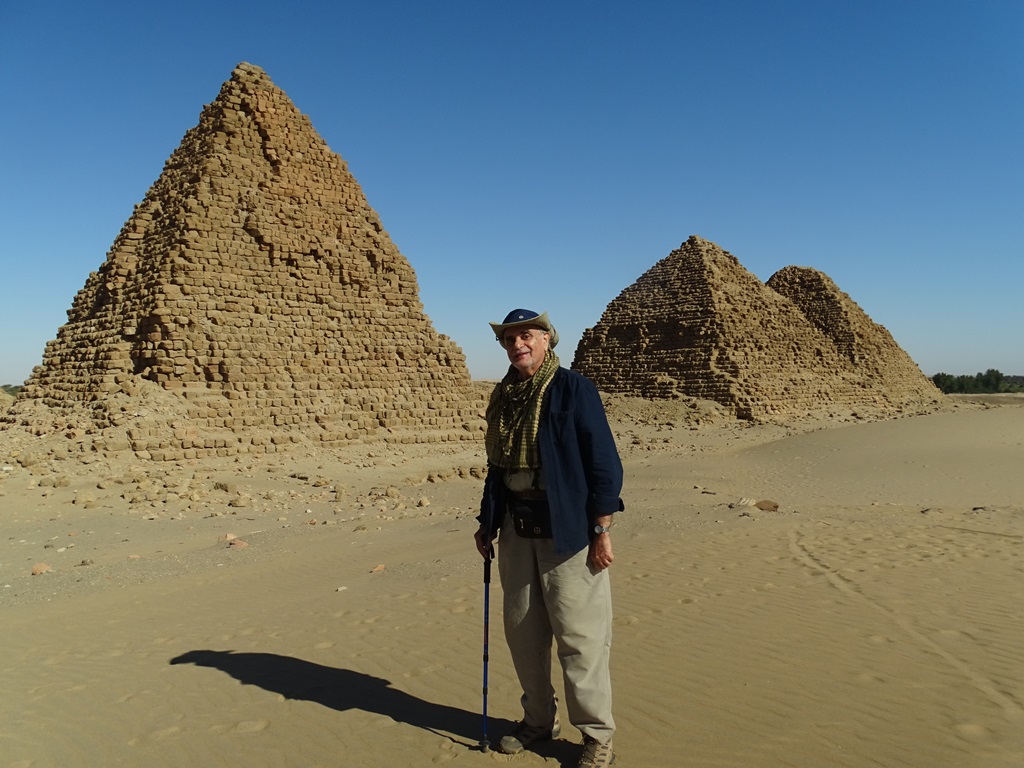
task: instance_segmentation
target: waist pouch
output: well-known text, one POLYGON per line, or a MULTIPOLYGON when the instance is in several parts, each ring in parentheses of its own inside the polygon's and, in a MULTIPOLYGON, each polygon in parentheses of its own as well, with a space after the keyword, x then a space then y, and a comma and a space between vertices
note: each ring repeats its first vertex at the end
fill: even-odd
POLYGON ((508 503, 508 511, 517 534, 524 538, 552 538, 550 509, 547 500, 528 500, 511 498, 508 503))

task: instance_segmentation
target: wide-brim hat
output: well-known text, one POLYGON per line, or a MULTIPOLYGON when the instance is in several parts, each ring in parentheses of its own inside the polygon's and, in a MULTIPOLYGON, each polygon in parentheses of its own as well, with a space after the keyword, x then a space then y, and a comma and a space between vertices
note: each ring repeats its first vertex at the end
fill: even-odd
POLYGON ((497 340, 501 342, 505 331, 510 328, 522 326, 532 326, 539 327, 550 334, 549 347, 554 348, 558 341, 558 333, 550 321, 546 312, 539 313, 522 308, 511 310, 501 323, 490 323, 497 340))

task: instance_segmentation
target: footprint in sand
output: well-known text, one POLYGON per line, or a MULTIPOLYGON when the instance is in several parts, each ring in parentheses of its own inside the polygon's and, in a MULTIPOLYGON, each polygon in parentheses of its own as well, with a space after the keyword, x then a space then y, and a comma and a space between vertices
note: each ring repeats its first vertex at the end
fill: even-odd
POLYGON ((432 763, 436 764, 448 762, 457 756, 456 747, 451 741, 445 741, 440 744, 440 752, 432 758, 432 763))
POLYGON ((972 742, 980 742, 988 740, 992 733, 989 728, 981 724, 975 723, 962 723, 955 726, 955 730, 960 737, 972 742))
POLYGON ((157 740, 162 740, 179 735, 183 729, 179 726, 173 726, 153 732, 151 737, 157 740))
POLYGON ((239 733, 255 733, 260 732, 268 728, 270 724, 269 721, 263 720, 255 720, 253 721, 241 721, 235 726, 234 730, 239 733))

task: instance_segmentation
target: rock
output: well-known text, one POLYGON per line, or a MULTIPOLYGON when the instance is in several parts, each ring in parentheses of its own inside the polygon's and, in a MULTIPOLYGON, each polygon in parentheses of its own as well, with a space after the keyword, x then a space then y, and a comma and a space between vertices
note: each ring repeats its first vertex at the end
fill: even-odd
POLYGON ((31 570, 31 575, 36 576, 51 572, 54 570, 48 563, 41 562, 34 565, 31 570))
POLYGON ((779 508, 779 504, 773 501, 767 500, 761 500, 756 502, 753 506, 763 511, 776 512, 779 508))

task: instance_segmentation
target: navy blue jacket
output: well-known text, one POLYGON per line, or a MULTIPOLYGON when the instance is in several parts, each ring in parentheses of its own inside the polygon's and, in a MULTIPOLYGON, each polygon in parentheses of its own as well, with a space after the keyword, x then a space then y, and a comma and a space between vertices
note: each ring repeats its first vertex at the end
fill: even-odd
MULTIPOLYGON (((591 381, 575 371, 560 367, 546 390, 538 434, 538 442, 551 516, 553 541, 557 552, 571 555, 589 545, 595 518, 625 509, 620 496, 623 479, 622 465, 598 391, 591 381)), ((503 481, 503 470, 491 465, 485 480, 479 520, 493 536, 500 529, 506 508, 506 488, 503 481)))

